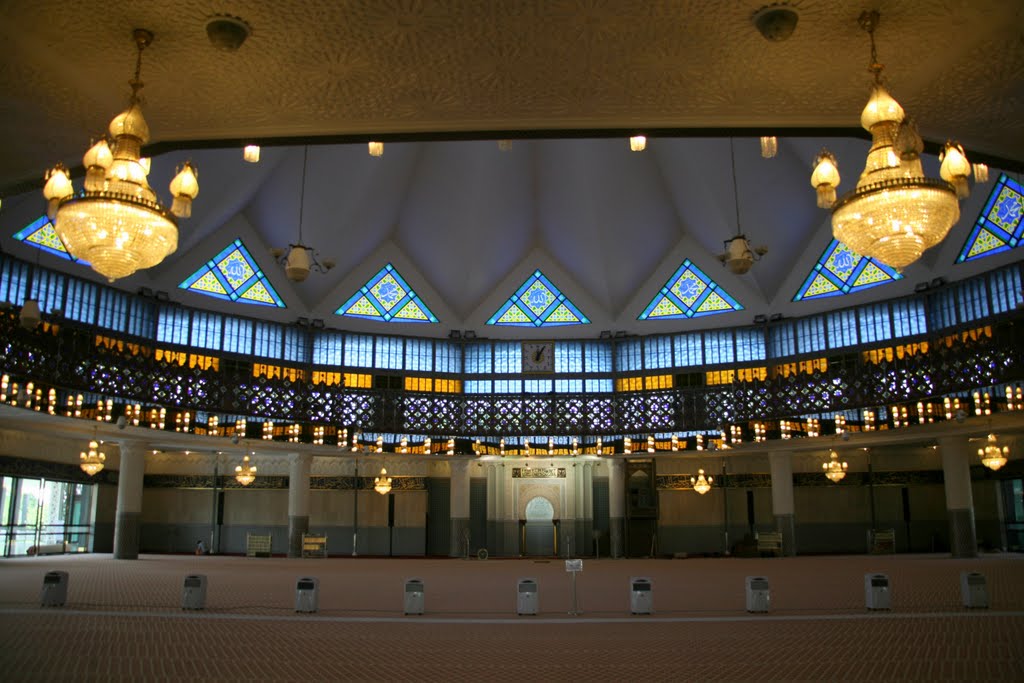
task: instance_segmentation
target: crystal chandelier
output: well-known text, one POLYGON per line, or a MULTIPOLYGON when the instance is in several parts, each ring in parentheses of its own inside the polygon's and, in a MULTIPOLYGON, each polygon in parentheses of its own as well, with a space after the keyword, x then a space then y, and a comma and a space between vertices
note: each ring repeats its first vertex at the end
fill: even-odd
POLYGON ((66 168, 60 163, 47 172, 44 195, 48 202, 48 214, 59 237, 70 254, 91 264, 92 268, 112 281, 158 264, 177 249, 178 234, 176 217, 187 218, 191 215, 191 202, 199 194, 195 168, 188 161, 180 167, 169 188, 174 200, 170 210, 161 205, 147 181, 149 170, 148 159, 141 159, 141 149, 149 140, 149 128, 141 112, 139 92, 143 86, 140 76, 142 52, 153 40, 153 33, 138 28, 133 33, 138 52, 134 77, 130 83, 132 90, 128 108, 113 119, 109 126, 110 141, 102 139, 91 147, 82 158, 86 173, 83 191, 74 190, 66 168))
POLYGON ((739 275, 744 274, 749 271, 755 261, 759 260, 769 250, 763 246, 752 248, 741 229, 734 149, 733 141, 730 137, 730 148, 734 201, 737 229, 736 236, 724 242, 726 251, 718 256, 719 260, 733 273, 739 275))
POLYGON ((703 495, 709 491, 713 482, 713 477, 709 476, 705 477, 705 473, 703 469, 698 469, 698 477, 691 477, 691 483, 693 488, 698 494, 703 495))
POLYGON ((250 463, 250 457, 247 453, 243 458, 242 464, 235 467, 235 478, 238 483, 243 486, 248 486, 255 480, 257 468, 250 463))
POLYGON ((80 467, 88 476, 93 476, 105 468, 105 454, 99 451, 99 443, 94 437, 89 443, 89 448, 88 453, 84 451, 80 453, 80 467))
POLYGON ((387 476, 386 468, 382 467, 380 475, 374 479, 374 488, 379 494, 384 495, 388 494, 392 489, 392 478, 387 476))
POLYGON ((985 447, 978 449, 978 454, 983 465, 994 471, 999 469, 1006 464, 1009 453, 1009 448, 1005 446, 1000 447, 995 434, 988 434, 985 447))
POLYGON ((840 461, 838 453, 834 450, 830 450, 829 457, 829 461, 822 463, 822 468, 826 477, 835 484, 845 478, 848 467, 848 463, 844 461, 840 461))
POLYGON ((287 248, 270 248, 270 253, 280 264, 285 266, 286 277, 293 282, 303 282, 308 276, 311 270, 315 270, 321 273, 325 273, 334 267, 335 261, 326 258, 322 264, 317 261, 313 248, 307 246, 302 243, 302 229, 306 173, 308 160, 308 145, 304 149, 303 168, 300 193, 298 230, 299 236, 298 242, 294 244, 289 244, 287 248))
POLYGON ((872 94, 861 115, 861 126, 871 133, 872 141, 865 167, 855 188, 837 200, 835 191, 839 178, 835 157, 825 149, 816 160, 811 182, 817 191, 819 207, 832 209, 833 236, 855 251, 899 270, 916 261, 925 250, 941 242, 959 217, 958 199, 967 195, 966 180, 971 168, 958 144, 949 142, 944 151, 939 179, 925 177, 920 159, 923 143, 912 120, 886 90, 881 77, 883 66, 877 60, 874 35, 879 19, 878 11, 865 11, 860 15, 859 24, 869 34, 871 43, 871 63, 869 69, 875 76, 872 94))

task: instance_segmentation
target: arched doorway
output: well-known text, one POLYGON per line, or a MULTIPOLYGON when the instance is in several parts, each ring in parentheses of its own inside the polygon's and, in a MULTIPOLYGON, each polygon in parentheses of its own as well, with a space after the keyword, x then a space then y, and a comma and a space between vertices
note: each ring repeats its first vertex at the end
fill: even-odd
POLYGON ((554 507, 546 497, 538 496, 531 499, 525 507, 524 546, 524 554, 530 556, 553 556, 555 552, 555 540, 554 507))

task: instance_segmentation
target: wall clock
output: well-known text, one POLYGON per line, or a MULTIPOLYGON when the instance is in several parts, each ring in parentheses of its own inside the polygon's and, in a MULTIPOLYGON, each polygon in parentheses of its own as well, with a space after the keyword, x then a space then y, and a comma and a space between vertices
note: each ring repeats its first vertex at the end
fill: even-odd
POLYGON ((522 371, 525 373, 546 373, 554 371, 554 343, 550 341, 531 341, 527 342, 522 342, 522 371))

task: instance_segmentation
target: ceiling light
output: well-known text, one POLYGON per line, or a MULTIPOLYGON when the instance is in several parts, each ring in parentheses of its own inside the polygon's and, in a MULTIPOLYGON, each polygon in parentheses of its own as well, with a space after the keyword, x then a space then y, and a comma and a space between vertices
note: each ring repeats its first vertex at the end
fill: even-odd
POLYGON ((777 138, 774 136, 760 136, 760 142, 761 154, 763 158, 772 158, 776 156, 777 152, 777 138))
POLYGON ((499 139, 497 142, 498 149, 503 152, 511 151, 512 147, 512 139, 499 139))
POLYGON ((834 483, 838 483, 846 476, 846 472, 848 468, 848 463, 844 461, 839 461, 838 453, 834 450, 830 450, 829 457, 829 461, 822 463, 822 468, 826 477, 834 483))
POLYGON ((995 434, 988 434, 985 447, 978 449, 978 454, 983 465, 994 471, 999 469, 1006 464, 1009 453, 1009 448, 1005 446, 1000 447, 995 434))
POLYGON ((210 17, 206 25, 206 31, 211 44, 216 48, 224 51, 231 52, 238 50, 252 32, 249 24, 239 17, 221 14, 217 14, 210 17))
POLYGON ((380 475, 374 479, 374 488, 379 494, 384 495, 388 494, 392 489, 392 478, 387 476, 386 468, 382 467, 380 475))
POLYGON ((691 477, 691 483, 693 488, 698 494, 703 495, 707 493, 711 489, 711 485, 713 482, 713 477, 709 476, 705 477, 704 469, 698 469, 698 477, 691 477))
MULTIPOLYGON (((912 120, 886 90, 881 77, 883 66, 877 60, 874 32, 880 18, 877 11, 864 11, 858 23, 869 34, 871 43, 871 63, 869 69, 875 75, 872 94, 861 115, 861 125, 872 134, 872 144, 867 156, 866 166, 855 188, 832 205, 833 236, 854 251, 899 270, 916 261, 924 251, 942 241, 959 217, 958 192, 948 180, 958 181, 961 169, 943 172, 941 180, 924 176, 920 158, 923 144, 912 120)), ((830 154, 822 154, 816 162, 812 183, 817 190, 819 207, 826 203, 838 181, 838 174, 834 172, 835 160, 830 154), (821 163, 830 164, 832 168, 819 169, 821 163)))
POLYGON ((734 202, 737 230, 736 236, 724 242, 726 251, 718 256, 719 260, 734 274, 743 274, 749 271, 755 261, 759 260, 768 251, 767 247, 761 246, 752 248, 741 229, 734 149, 733 141, 730 137, 730 151, 732 167, 732 177, 734 193, 734 202))
POLYGON ((764 38, 770 41, 779 42, 788 39, 795 29, 798 22, 798 14, 785 3, 774 3, 759 9, 752 15, 751 19, 755 26, 764 38))
POLYGON ((80 466, 83 471, 90 476, 93 476, 105 468, 105 454, 99 451, 99 443, 94 437, 89 443, 89 448, 88 453, 84 451, 80 453, 80 466))
POLYGON ((289 244, 287 248, 270 248, 270 253, 280 264, 285 266, 286 277, 293 282, 303 282, 308 276, 311 270, 315 270, 321 273, 325 273, 334 267, 335 263, 332 259, 325 259, 322 264, 317 259, 313 248, 307 246, 302 243, 302 229, 306 173, 308 160, 308 146, 304 148, 303 168, 300 194, 298 232, 299 238, 297 243, 289 244))
POLYGON ((47 173, 44 195, 48 201, 48 214, 61 241, 72 256, 90 263, 92 268, 112 281, 158 264, 177 249, 178 235, 176 217, 185 218, 191 216, 191 202, 199 194, 195 168, 188 162, 182 165, 170 185, 173 203, 169 211, 157 201, 156 195, 147 182, 148 172, 141 163, 141 149, 149 140, 149 130, 140 107, 139 91, 143 86, 140 76, 142 50, 152 42, 153 33, 138 28, 133 33, 137 48, 137 61, 128 108, 111 121, 109 131, 112 143, 103 138, 88 150, 83 159, 86 172, 83 191, 75 192, 66 169, 60 163, 47 173))
POLYGON ((235 467, 235 478, 238 483, 243 486, 248 486, 255 481, 257 469, 250 461, 250 457, 247 453, 243 458, 242 464, 235 467))
POLYGON ((253 163, 258 163, 260 160, 260 154, 261 150, 259 145, 251 144, 245 146, 243 150, 243 158, 246 162, 253 163))
POLYGON ((382 157, 384 150, 384 143, 377 141, 369 141, 368 144, 368 152, 370 156, 377 157, 382 157))
POLYGON ((989 169, 987 164, 981 163, 974 163, 972 167, 974 178, 976 183, 986 183, 989 179, 989 169))
POLYGON ((646 147, 647 140, 645 136, 641 135, 637 135, 629 138, 630 147, 631 151, 636 152, 644 151, 646 147))

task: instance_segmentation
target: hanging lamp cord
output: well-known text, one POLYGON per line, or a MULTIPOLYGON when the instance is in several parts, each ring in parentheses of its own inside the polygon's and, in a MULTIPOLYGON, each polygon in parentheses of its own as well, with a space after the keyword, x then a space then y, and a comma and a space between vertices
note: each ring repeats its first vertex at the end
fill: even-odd
POLYGON ((742 232, 740 222, 740 216, 738 195, 736 169, 734 149, 734 139, 730 137, 730 152, 732 172, 732 181, 734 193, 734 205, 737 228, 737 237, 741 236, 742 232))

